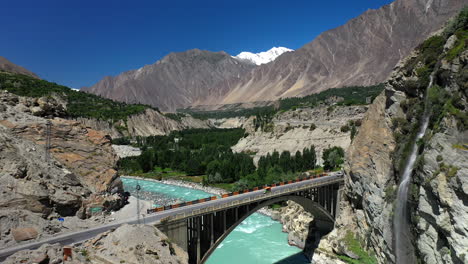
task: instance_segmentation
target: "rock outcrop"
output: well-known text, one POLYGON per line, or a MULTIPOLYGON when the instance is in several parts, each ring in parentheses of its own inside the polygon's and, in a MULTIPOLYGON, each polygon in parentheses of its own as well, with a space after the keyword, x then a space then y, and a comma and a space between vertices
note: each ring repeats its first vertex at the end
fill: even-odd
POLYGON ((86 118, 76 118, 77 121, 90 128, 104 132, 113 138, 142 136, 143 137, 158 135, 166 135, 173 131, 195 128, 209 128, 213 126, 210 122, 194 118, 190 115, 182 114, 178 120, 169 117, 159 112, 152 109, 146 109, 143 113, 130 116, 125 120, 119 120, 114 123, 110 122, 86 118))
MULTIPOLYGON (((126 263, 133 264, 148 263, 173 264, 188 263, 188 255, 178 246, 170 241, 163 233, 153 226, 145 225, 123 225, 115 230, 104 233, 90 240, 86 241, 81 245, 74 248, 72 252, 72 257, 68 259, 65 263, 90 263, 94 264, 113 263, 126 263)), ((9 264, 34 263, 49 264, 56 263, 60 263, 64 262, 63 249, 60 245, 47 245, 47 244, 36 250, 29 250, 17 252, 2 263, 9 264)))
POLYGON ((282 223, 283 227, 283 232, 288 233, 288 243, 303 249, 309 232, 309 225, 313 220, 313 216, 309 213, 303 210, 302 206, 292 201, 288 201, 286 206, 274 211, 273 211, 271 215, 272 219, 277 220, 282 223))
POLYGON ((392 214, 393 206, 392 202, 387 202, 385 191, 389 188, 394 188, 393 165, 392 152, 396 145, 391 127, 391 122, 385 109, 386 105, 386 99, 384 95, 379 95, 371 106, 362 122, 361 128, 347 152, 345 169, 347 177, 345 177, 345 196, 341 198, 344 200, 340 205, 342 213, 336 221, 336 229, 328 236, 336 238, 333 244, 337 254, 350 256, 345 246, 340 245, 340 241, 345 235, 348 230, 358 231, 360 236, 366 244, 364 246, 371 247, 381 260, 392 261, 392 228, 392 214))
POLYGON ((218 128, 236 128, 243 127, 248 118, 242 116, 240 117, 227 118, 219 119, 210 119, 210 121, 212 124, 214 126, 218 128))
POLYGON ((341 128, 348 125, 350 121, 361 121, 367 108, 366 106, 341 106, 329 107, 321 106, 310 109, 306 108, 292 110, 282 113, 276 115, 272 120, 269 127, 270 131, 263 130, 254 126, 254 117, 242 122, 245 129, 247 136, 239 140, 237 144, 232 147, 233 151, 250 153, 254 154, 254 161, 257 162, 259 158, 275 151, 290 151, 293 156, 298 151, 302 152, 305 147, 315 146, 318 160, 320 164, 323 150, 330 147, 337 146, 347 149, 351 142, 350 130, 343 132, 341 128))
MULTIPOLYGON (((466 45, 463 52, 457 57, 451 60, 443 59, 439 71, 437 82, 450 96, 450 103, 464 108, 463 112, 457 112, 452 108, 449 114, 445 114, 440 121, 439 126, 434 128, 426 138, 426 143, 421 157, 423 165, 419 167, 413 180, 413 194, 412 200, 415 204, 413 210, 412 222, 417 233, 416 242, 416 250, 419 257, 424 263, 464 263, 468 262, 468 208, 468 146, 467 111, 468 107, 467 96, 467 82, 461 82, 461 76, 468 71, 468 51, 466 45), (446 79, 442 77, 450 76, 446 79)), ((454 38, 450 37, 444 47, 446 52, 454 46, 454 38)), ((444 105, 449 108, 449 102, 444 105)))
POLYGON ((178 120, 172 119, 160 113, 150 109, 147 109, 144 114, 136 115, 132 116, 128 118, 127 123, 128 133, 132 136, 166 135, 170 133, 171 131, 180 130, 191 128, 209 128, 211 124, 207 121, 203 121, 192 117, 188 115, 185 115, 178 120))
MULTIPOLYGON (((51 120, 50 139, 50 152, 52 158, 64 166, 80 178, 80 182, 94 193, 104 192, 109 191, 115 187, 121 188, 118 178, 117 172, 114 168, 118 159, 111 146, 110 139, 106 134, 83 126, 78 122, 71 121, 60 119, 51 120)), ((23 124, 15 124, 10 127, 12 133, 39 145, 40 149, 44 149, 46 137, 46 125, 43 121, 39 123, 23 124)))
MULTIPOLYGON (((117 160, 109 139, 105 134, 85 127, 76 122, 58 118, 51 119, 49 161, 46 160, 46 134, 47 120, 39 115, 33 115, 31 108, 36 107, 34 103, 42 100, 20 97, 1 91, 0 96, 2 107, 0 114, 0 179, 0 232, 1 240, 0 247, 14 244, 26 239, 17 239, 21 237, 30 239, 46 237, 63 231, 84 227, 78 218, 89 218, 93 212, 91 208, 102 210, 119 209, 125 202, 119 194, 122 190, 122 184, 114 168, 117 160), (34 236, 18 235, 27 233, 18 231, 33 230, 38 234, 34 236), (59 217, 67 217, 67 221, 64 225, 58 221, 59 217)), ((37 107, 46 110, 53 115, 60 115, 62 108, 54 109, 56 102, 49 101, 37 107)))
POLYGON ((142 151, 139 148, 133 147, 129 145, 112 145, 113 150, 117 153, 116 154, 119 158, 123 158, 128 157, 137 156, 141 155, 142 151))
POLYGON ((417 248, 424 263, 466 263, 468 259, 467 249, 468 245, 468 176, 468 149, 464 142, 468 142, 468 131, 458 131, 454 118, 448 118, 443 121, 444 131, 434 134, 427 144, 427 149, 424 153, 424 165, 417 175, 415 190, 418 199, 413 219, 417 232, 417 248))

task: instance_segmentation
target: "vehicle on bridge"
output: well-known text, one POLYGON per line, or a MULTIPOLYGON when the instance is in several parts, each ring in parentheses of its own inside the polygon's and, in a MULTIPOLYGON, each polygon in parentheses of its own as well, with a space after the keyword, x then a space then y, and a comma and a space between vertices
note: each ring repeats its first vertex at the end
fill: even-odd
POLYGON ((264 194, 271 192, 271 187, 270 186, 266 186, 264 190, 264 194))

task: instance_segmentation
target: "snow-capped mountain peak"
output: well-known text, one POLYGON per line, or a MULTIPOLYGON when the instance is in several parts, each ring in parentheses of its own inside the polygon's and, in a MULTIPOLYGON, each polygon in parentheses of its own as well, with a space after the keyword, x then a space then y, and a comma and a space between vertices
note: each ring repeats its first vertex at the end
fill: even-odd
POLYGON ((246 52, 242 52, 237 55, 238 56, 233 57, 240 60, 246 60, 251 62, 257 65, 265 64, 270 62, 274 60, 283 53, 292 51, 294 50, 283 47, 274 47, 269 50, 264 52, 256 53, 246 52))

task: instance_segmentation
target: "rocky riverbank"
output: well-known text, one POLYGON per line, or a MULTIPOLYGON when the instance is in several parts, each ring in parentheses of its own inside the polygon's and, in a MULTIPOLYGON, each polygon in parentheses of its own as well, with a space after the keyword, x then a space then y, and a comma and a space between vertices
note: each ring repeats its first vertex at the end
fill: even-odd
POLYGON ((302 208, 302 206, 292 201, 288 201, 286 206, 282 207, 277 210, 272 210, 272 219, 279 221, 283 226, 283 232, 288 233, 288 243, 291 245, 296 246, 302 249, 305 247, 305 244, 309 230, 309 225, 313 220, 313 216, 302 208))

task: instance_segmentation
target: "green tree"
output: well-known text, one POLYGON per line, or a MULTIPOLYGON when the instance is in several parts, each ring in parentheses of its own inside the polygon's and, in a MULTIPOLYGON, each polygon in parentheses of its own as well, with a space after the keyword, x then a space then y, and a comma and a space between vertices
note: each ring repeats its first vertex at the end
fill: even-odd
POLYGON ((154 153, 152 150, 149 150, 145 151, 139 156, 138 161, 143 172, 146 172, 152 171, 155 165, 154 160, 154 153))
POLYGON ((303 157, 300 151, 297 151, 294 157, 294 170, 292 171, 302 171, 304 166, 303 157))
POLYGON ((201 174, 201 168, 200 163, 195 157, 192 157, 187 161, 186 165, 186 169, 185 170, 188 175, 197 175, 201 174))
POLYGON ((287 172, 291 170, 291 156, 289 151, 283 151, 280 156, 279 163, 279 165, 284 172, 287 172))
POLYGON ((313 146, 311 146, 309 150, 309 148, 304 148, 303 153, 303 161, 304 167, 303 165, 303 170, 307 170, 315 168, 316 164, 316 156, 315 147, 313 146))
POLYGON ((270 184, 281 181, 284 172, 280 166, 279 165, 275 165, 275 166, 269 168, 266 179, 265 180, 263 183, 264 184, 270 184))
POLYGON ((334 146, 336 147, 329 148, 324 150, 322 158, 323 158, 324 164, 324 169, 327 170, 331 170, 337 168, 344 163, 344 150, 340 147, 334 146))
POLYGON ((221 170, 221 163, 217 160, 212 160, 207 166, 206 172, 207 176, 207 181, 208 183, 212 183, 219 182, 221 179, 221 175, 219 171, 221 170))

